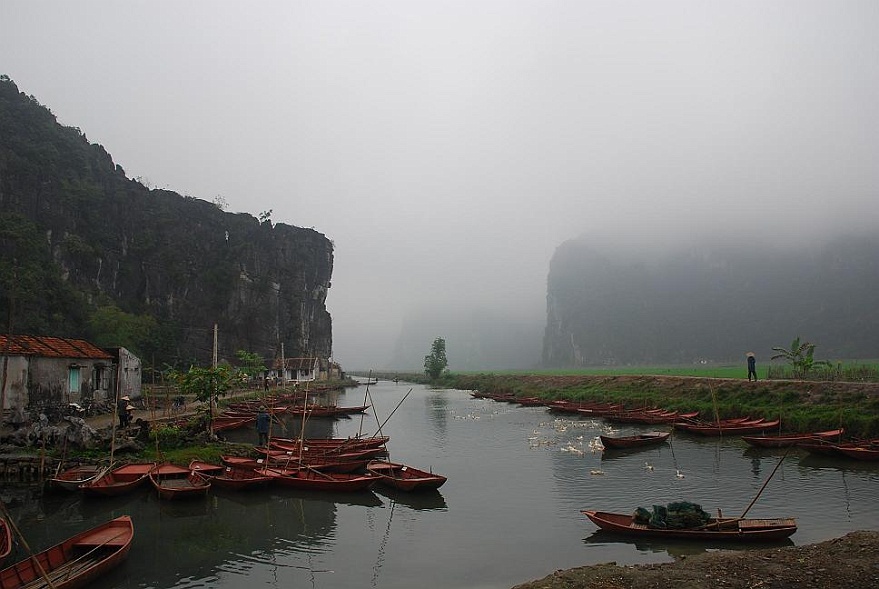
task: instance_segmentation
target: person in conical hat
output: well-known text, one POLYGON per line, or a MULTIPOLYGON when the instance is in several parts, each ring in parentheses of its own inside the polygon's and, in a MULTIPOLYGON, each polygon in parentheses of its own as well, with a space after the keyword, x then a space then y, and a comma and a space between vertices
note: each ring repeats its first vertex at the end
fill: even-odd
POLYGON ((747 353, 748 379, 750 383, 753 376, 753 381, 757 382, 756 363, 755 355, 752 351, 747 353))

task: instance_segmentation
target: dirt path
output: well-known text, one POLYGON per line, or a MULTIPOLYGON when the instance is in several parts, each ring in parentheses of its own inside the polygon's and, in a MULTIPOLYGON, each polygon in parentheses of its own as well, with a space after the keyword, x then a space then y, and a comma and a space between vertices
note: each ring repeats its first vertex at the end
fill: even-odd
POLYGON ((558 571, 540 580, 518 585, 513 589, 756 589, 876 589, 879 585, 879 531, 858 531, 837 539, 810 545, 748 551, 723 551, 706 553, 679 559, 672 563, 650 565, 620 566, 610 563, 558 571))

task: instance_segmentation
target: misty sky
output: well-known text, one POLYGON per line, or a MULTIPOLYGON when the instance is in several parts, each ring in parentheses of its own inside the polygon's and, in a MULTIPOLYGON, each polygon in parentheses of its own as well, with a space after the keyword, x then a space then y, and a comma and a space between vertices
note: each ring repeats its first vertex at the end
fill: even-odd
POLYGON ((227 2, 3 0, 0 4, 0 71, 54 112, 62 124, 79 127, 91 141, 102 144, 131 178, 210 201, 222 196, 234 213, 273 210, 272 220, 319 230, 335 242, 335 271, 327 305, 334 318, 334 356, 347 368, 385 367, 404 318, 431 309, 488 310, 525 320, 544 321, 548 262, 559 243, 585 233, 601 240, 653 249, 685 239, 715 237, 788 245, 819 239, 838 228, 868 229, 879 225, 879 1, 600 2, 585 0, 546 2, 485 1, 227 2))

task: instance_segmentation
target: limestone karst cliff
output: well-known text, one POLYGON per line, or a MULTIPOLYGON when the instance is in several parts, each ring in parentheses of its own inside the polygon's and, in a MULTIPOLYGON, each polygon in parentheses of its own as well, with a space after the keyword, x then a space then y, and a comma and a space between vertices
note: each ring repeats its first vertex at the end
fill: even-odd
POLYGON ((164 190, 152 190, 127 176, 101 145, 91 144, 80 130, 60 125, 53 114, 34 98, 24 95, 11 80, 2 76, 0 83, 0 284, 1 329, 18 333, 89 338, 105 345, 124 345, 141 355, 147 367, 211 361, 214 323, 219 326, 219 357, 232 359, 239 348, 262 355, 268 361, 278 353, 283 342, 286 357, 332 355, 332 321, 325 304, 333 269, 333 244, 317 231, 225 212, 213 203, 164 190))

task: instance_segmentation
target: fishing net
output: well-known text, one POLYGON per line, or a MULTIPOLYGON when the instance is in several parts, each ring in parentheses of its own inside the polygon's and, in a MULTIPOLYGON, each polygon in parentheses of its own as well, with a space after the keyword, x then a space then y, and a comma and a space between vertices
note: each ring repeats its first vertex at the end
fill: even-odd
POLYGON ((673 502, 666 505, 653 505, 652 511, 638 506, 633 515, 635 523, 644 524, 652 528, 667 529, 683 529, 699 527, 706 524, 710 519, 710 515, 702 509, 700 505, 682 500, 681 502, 673 502))

